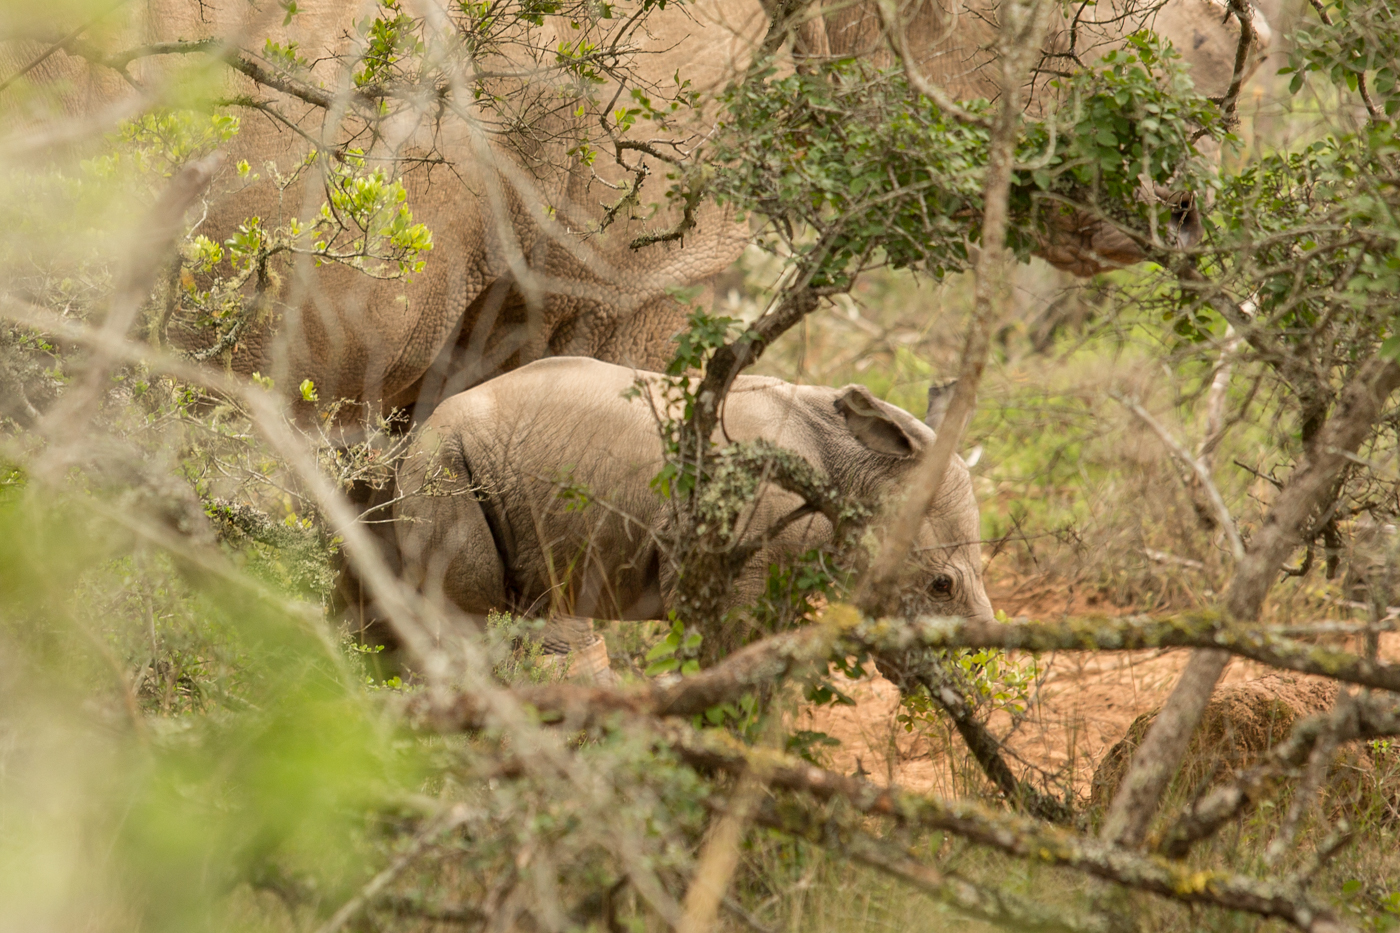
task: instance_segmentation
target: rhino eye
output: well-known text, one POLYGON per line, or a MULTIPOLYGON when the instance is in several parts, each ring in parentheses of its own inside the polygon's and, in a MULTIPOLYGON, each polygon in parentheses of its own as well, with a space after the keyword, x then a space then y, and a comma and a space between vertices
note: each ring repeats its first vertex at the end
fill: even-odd
POLYGON ((953 588, 953 581, 951 577, 945 574, 938 574, 933 577, 930 586, 933 593, 939 596, 946 596, 951 595, 953 588))

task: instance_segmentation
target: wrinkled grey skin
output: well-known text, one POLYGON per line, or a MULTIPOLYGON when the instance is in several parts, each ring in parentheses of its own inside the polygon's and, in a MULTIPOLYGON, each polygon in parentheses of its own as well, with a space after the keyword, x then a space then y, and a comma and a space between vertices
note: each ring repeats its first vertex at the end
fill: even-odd
MULTIPOLYGON (((431 596, 442 596, 468 614, 484 615, 489 609, 619 619, 657 618, 672 607, 676 577, 665 553, 670 505, 648 486, 663 463, 655 413, 665 405, 656 393, 630 400, 622 396, 639 376, 653 384, 657 376, 586 358, 560 357, 535 362, 448 399, 432 416, 398 475, 403 497, 393 513, 407 576, 431 596), (584 488, 592 501, 584 509, 559 494, 565 487, 584 488)), ((850 495, 872 502, 898 493, 903 479, 936 436, 929 426, 856 385, 839 389, 793 385, 771 378, 741 376, 729 396, 717 442, 765 439, 800 454, 850 495)), ((990 620, 993 612, 980 579, 979 515, 966 465, 955 456, 944 487, 918 531, 904 603, 907 610, 990 620)), ((761 592, 772 560, 830 541, 833 529, 824 517, 816 516, 788 526, 745 564, 726 609, 752 602, 761 592)), ((754 540, 801 503, 795 495, 774 486, 762 486, 747 517, 745 540, 754 540)))

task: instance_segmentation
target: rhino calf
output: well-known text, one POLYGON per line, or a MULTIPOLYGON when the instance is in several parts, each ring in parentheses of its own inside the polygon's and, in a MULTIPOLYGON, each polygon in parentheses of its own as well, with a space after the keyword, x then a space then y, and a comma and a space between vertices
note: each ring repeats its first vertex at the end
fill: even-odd
MULTIPOLYGON (((534 362, 448 399, 429 419, 398 474, 401 496, 394 509, 398 540, 410 580, 431 595, 441 595, 468 614, 480 616, 493 609, 627 620, 657 618, 671 608, 676 576, 667 555, 667 529, 674 504, 655 493, 649 483, 664 464, 656 413, 666 410, 657 376, 586 358, 558 357, 534 362), (649 389, 630 398, 623 394, 639 380, 649 389)), ((839 389, 794 385, 770 378, 740 376, 727 398, 717 443, 763 439, 797 452, 852 497, 873 502, 900 492, 900 485, 936 435, 931 427, 855 385, 839 389)), ((905 600, 906 609, 987 620, 993 615, 980 578, 979 517, 967 467, 955 456, 941 492, 927 512, 916 537, 905 600)), ((770 562, 830 541, 834 529, 820 514, 791 523, 767 540, 767 532, 803 502, 775 485, 762 485, 741 520, 745 541, 764 541, 740 572, 726 609, 751 602, 762 593, 770 562)))

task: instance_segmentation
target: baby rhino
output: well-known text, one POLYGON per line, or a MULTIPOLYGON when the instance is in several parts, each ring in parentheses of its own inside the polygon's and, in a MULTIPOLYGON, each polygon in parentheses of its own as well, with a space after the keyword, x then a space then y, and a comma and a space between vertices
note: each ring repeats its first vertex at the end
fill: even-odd
MULTIPOLYGON (((464 612, 480 616, 492 609, 625 620, 662 617, 673 604, 676 575, 667 554, 674 505, 650 485, 664 462, 657 418, 667 411, 659 376, 585 358, 557 357, 532 363, 451 398, 434 412, 400 471, 395 528, 409 578, 429 595, 443 595, 464 612), (627 393, 639 381, 648 388, 640 393, 627 393)), ((741 376, 729 394, 715 439, 718 444, 763 439, 800 454, 849 495, 870 503, 897 495, 920 454, 936 440, 933 428, 855 385, 839 389, 794 385, 770 378, 741 376)), ((942 488, 917 530, 905 609, 989 620, 993 614, 980 578, 979 517, 966 465, 955 456, 942 488)), ((729 598, 729 607, 744 605, 761 596, 771 562, 830 541, 833 527, 815 514, 785 526, 746 563, 729 598)), ((765 485, 740 519, 745 541, 764 541, 769 530, 803 502, 776 485, 765 485)))

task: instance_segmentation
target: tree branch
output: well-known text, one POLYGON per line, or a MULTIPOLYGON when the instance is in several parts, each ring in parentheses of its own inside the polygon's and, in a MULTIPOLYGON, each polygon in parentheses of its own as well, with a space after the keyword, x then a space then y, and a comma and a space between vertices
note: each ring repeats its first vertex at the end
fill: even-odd
POLYGON ((1228 8, 1240 25, 1240 36, 1237 46, 1231 81, 1222 105, 1226 126, 1236 123, 1235 113, 1249 57, 1256 39, 1256 35, 1252 20, 1252 11, 1249 0, 1228 0, 1228 8))
MULTIPOLYGON (((1317 675, 1380 690, 1400 692, 1400 667, 1323 646, 1302 644, 1269 629, 1240 626, 1217 613, 1191 612, 1164 618, 1095 616, 1019 624, 973 622, 955 618, 926 617, 907 621, 863 619, 851 605, 835 604, 813 625, 752 642, 714 665, 669 686, 649 685, 641 689, 619 690, 559 683, 516 689, 516 696, 550 720, 581 728, 602 724, 611 713, 688 717, 778 681, 822 672, 830 659, 873 654, 894 673, 916 652, 928 649, 993 648, 1039 653, 1053 651, 1127 651, 1171 647, 1213 648, 1286 670, 1317 675)), ((418 695, 408 703, 409 715, 444 730, 478 729, 488 725, 488 709, 469 694, 460 693, 436 699, 418 695)), ((917 671, 909 671, 909 680, 920 682, 917 671)))
POLYGON ((855 601, 874 615, 891 611, 898 599, 899 579, 917 529, 941 488, 949 464, 976 403, 976 395, 989 352, 991 332, 1005 315, 1009 299, 1007 284, 1014 258, 1006 248, 1010 190, 1021 118, 1022 90, 1039 50, 1053 4, 1045 0, 1012 0, 1001 7, 1003 22, 997 45, 1001 65, 1000 100, 988 147, 988 159, 983 182, 983 211, 980 249, 975 268, 974 308, 961 358, 956 389, 934 444, 925 452, 905 483, 910 492, 889 520, 880 553, 861 580, 855 601))
POLYGON ((1069 867, 1128 888, 1154 893, 1182 903, 1207 905, 1281 919, 1311 933, 1334 933, 1349 929, 1332 911, 1308 901, 1292 884, 1263 881, 1221 870, 1205 870, 1151 858, 1019 815, 988 810, 976 803, 913 794, 831 772, 771 751, 751 748, 714 729, 703 733, 675 723, 658 727, 670 748, 692 767, 736 774, 751 768, 761 772, 768 786, 809 794, 821 801, 840 799, 859 814, 888 817, 901 824, 945 831, 1014 856, 1045 864, 1069 867))
POLYGON ((948 660, 930 655, 929 651, 885 651, 876 658, 880 671, 907 695, 918 685, 923 685, 930 697, 949 717, 977 763, 1007 801, 1014 807, 1038 818, 1059 824, 1067 824, 1074 818, 1071 806, 1016 778, 1001 753, 1002 744, 976 716, 974 707, 949 675, 948 660))
POLYGON ((738 339, 717 349, 706 365, 705 372, 696 394, 695 435, 699 438, 710 438, 718 424, 720 405, 740 372, 758 359, 771 343, 817 307, 821 297, 802 282, 786 294, 775 308, 763 315, 738 339))

